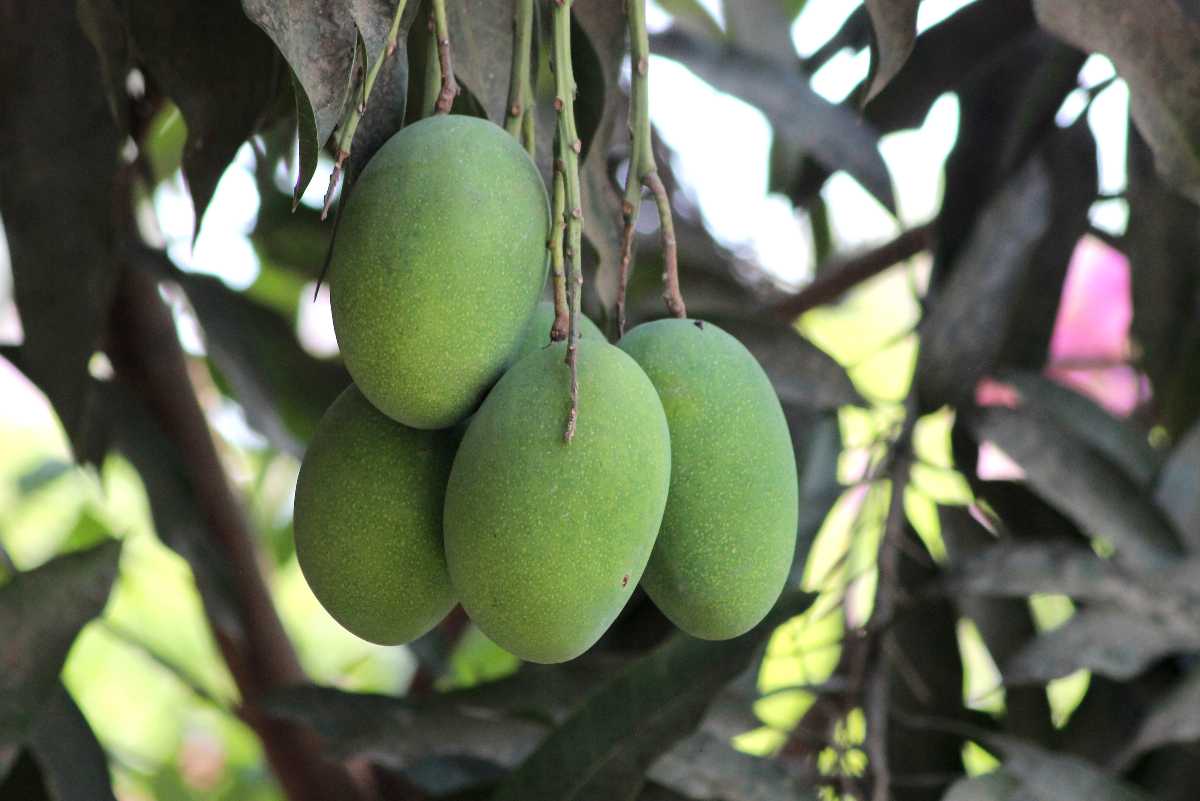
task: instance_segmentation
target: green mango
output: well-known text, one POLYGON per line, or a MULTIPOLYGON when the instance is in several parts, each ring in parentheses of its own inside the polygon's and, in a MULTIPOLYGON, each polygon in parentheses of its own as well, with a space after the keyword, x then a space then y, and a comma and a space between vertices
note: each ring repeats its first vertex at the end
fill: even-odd
POLYGON ((455 601, 446 567, 442 538, 442 517, 445 489, 454 454, 451 431, 419 431, 395 422, 376 410, 353 384, 336 399, 321 420, 302 463, 295 496, 294 531, 297 559, 307 582, 322 605, 342 626, 363 639, 386 645, 405 643, 427 632, 449 612, 455 601))
POLYGON ((452 583, 468 615, 490 639, 525 660, 546 663, 562 662, 580 655, 603 635, 630 597, 648 561, 661 520, 670 479, 670 443, 666 419, 655 389, 634 361, 607 342, 585 339, 578 346, 579 414, 574 441, 565 443, 563 436, 569 405, 569 373, 564 361, 565 343, 558 343, 527 356, 503 376, 472 419, 456 456, 447 489, 444 522, 446 557, 452 583))
POLYGON ((434 116, 399 131, 373 156, 354 185, 341 213, 333 250, 329 280, 334 328, 347 368, 365 396, 385 414, 410 427, 426 429, 446 428, 470 415, 511 360, 545 285, 549 209, 545 188, 536 167, 515 139, 489 121, 463 116, 434 116))
MULTIPOLYGON (((550 345, 549 333, 555 318, 554 304, 550 301, 542 301, 536 308, 527 326, 512 360, 513 364, 530 354, 546 348, 550 345)), ((608 341, 601 330, 587 317, 581 314, 579 318, 579 331, 580 339, 588 339, 603 342, 608 341)))
POLYGON ((784 587, 795 552, 799 508, 796 464, 786 419, 770 381, 750 352, 736 339, 713 324, 690 320, 668 319, 643 324, 628 332, 618 345, 642 367, 658 391, 668 418, 672 445, 671 487, 661 530, 642 584, 654 602, 679 628, 695 637, 713 640, 733 638, 749 630, 766 616, 784 587))

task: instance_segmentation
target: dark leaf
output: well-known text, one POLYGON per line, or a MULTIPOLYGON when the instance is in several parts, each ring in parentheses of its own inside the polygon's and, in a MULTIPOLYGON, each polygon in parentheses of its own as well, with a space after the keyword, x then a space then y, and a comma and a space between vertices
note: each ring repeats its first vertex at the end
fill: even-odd
POLYGON ((1123 423, 1089 398, 1039 373, 1028 371, 1005 371, 997 374, 998 379, 1016 389, 1021 399, 1021 405, 1050 418, 1080 440, 1096 450, 1124 472, 1133 483, 1140 487, 1148 487, 1161 462, 1161 458, 1150 445, 1144 432, 1139 432, 1131 423, 1123 423))
POLYGON ((238 0, 207 0, 201 4, 182 0, 128 0, 125 4, 131 45, 141 66, 160 89, 176 103, 186 121, 188 132, 182 166, 194 204, 196 232, 221 175, 240 147, 257 129, 280 92, 285 90, 284 69, 270 40, 245 17, 238 0))
POLYGON ((308 185, 315 170, 319 150, 329 138, 340 119, 349 96, 357 37, 357 25, 344 0, 241 0, 246 15, 267 33, 287 62, 292 74, 300 148, 299 172, 294 194, 297 201, 308 185))
POLYGON ((795 69, 786 69, 773 62, 736 47, 721 47, 674 29, 651 37, 652 52, 681 62, 718 90, 730 93, 757 107, 765 114, 777 131, 784 131, 826 168, 847 171, 887 208, 894 209, 895 204, 890 175, 878 149, 878 133, 851 110, 828 102, 815 92, 804 75, 795 69))
POLYGON ((28 745, 40 769, 50 798, 54 801, 115 801, 105 754, 83 715, 64 687, 58 683, 49 701, 42 709, 31 731, 28 745))
POLYGON ((1127 154, 1129 221, 1122 245, 1130 261, 1133 315, 1130 332, 1140 354, 1139 365, 1149 375, 1162 423, 1177 436, 1200 414, 1200 324, 1200 274, 1194 254, 1200 250, 1200 207, 1172 189, 1155 171, 1150 150, 1135 128, 1130 127, 1127 154))
POLYGON ((0 588, 0 630, 4 635, 0 642, 0 699, 0 742, 10 743, 23 741, 58 685, 58 677, 71 645, 84 625, 103 611, 117 573, 120 542, 110 541, 89 550, 54 559, 31 571, 19 573, 0 588))
POLYGON ((896 75, 904 65, 913 49, 917 35, 917 23, 918 0, 866 0, 865 4, 870 16, 872 33, 871 44, 871 67, 866 83, 867 87, 864 103, 874 98, 896 75))
POLYGON ((1187 674, 1175 684, 1169 692, 1153 706, 1150 712, 1142 722, 1133 741, 1129 743, 1122 762, 1126 762, 1136 756, 1169 743, 1200 740, 1200 718, 1196 714, 1196 709, 1200 707, 1200 667, 1193 666, 1187 674))
POLYGON ((1092 550, 1082 545, 1048 542, 1002 543, 978 550, 959 562, 948 583, 953 591, 981 595, 1023 597, 1043 593, 1056 593, 1087 601, 1109 601, 1132 612, 1151 614, 1156 607, 1155 590, 1162 591, 1161 584, 1149 587, 1139 582, 1139 577, 1129 574, 1111 561, 1101 558, 1092 550))
POLYGON ((126 86, 126 78, 133 62, 127 27, 127 20, 123 7, 119 7, 116 0, 78 0, 76 10, 81 28, 97 54, 102 75, 106 98, 114 120, 120 133, 124 135, 129 132, 130 124, 129 98, 126 86))
POLYGON ((697 727, 713 696, 728 682, 744 670, 763 641, 777 625, 804 610, 811 598, 794 594, 784 598, 770 616, 752 632, 726 642, 704 642, 680 635, 658 650, 637 661, 593 695, 526 760, 499 789, 494 800, 510 799, 568 801, 572 799, 612 799, 632 797, 644 782, 646 769, 666 750, 697 727))
POLYGON ((733 44, 753 55, 788 68, 798 68, 798 61, 790 31, 795 12, 782 0, 724 0, 723 8, 728 38, 733 44))
POLYGON ((1073 520, 1089 535, 1107 539, 1116 548, 1117 558, 1128 564, 1146 568, 1171 562, 1179 553, 1179 541, 1170 523, 1150 498, 1103 456, 1069 434, 1051 420, 1028 410, 1016 411, 992 407, 969 419, 971 428, 979 438, 992 440, 1025 470, 1026 479, 1035 490, 1073 520))
POLYGON ((514 6, 510 0, 476 0, 470 3, 446 3, 455 78, 468 88, 493 122, 503 124, 506 112, 513 43, 514 6))
POLYGON ((1200 48, 1200 21, 1191 18, 1175 3, 1165 0, 1139 4, 1136 15, 1123 0, 1096 0, 1085 5, 1069 0, 1033 0, 1039 24, 1082 50, 1101 52, 1109 57, 1130 87, 1132 117, 1154 151, 1159 172, 1191 197, 1200 199, 1200 105, 1195 101, 1200 92, 1200 66, 1195 55, 1200 48))
POLYGON ((985 739, 985 744, 998 748, 1004 756, 1005 770, 1020 780, 1022 788, 1039 801, 1153 801, 1151 797, 1134 787, 1104 773, 1097 766, 1076 757, 1061 755, 1030 746, 1012 738, 991 737, 985 739))
POLYGON ((942 801, 1017 801, 1020 783, 1015 777, 1003 770, 979 776, 961 779, 949 788, 942 801))
POLYGON ((1172 452, 1158 477, 1155 492, 1157 502, 1173 523, 1190 550, 1200 550, 1200 494, 1197 490, 1200 485, 1200 423, 1196 423, 1172 452))
POLYGON ((171 275, 184 289, 204 329, 209 357, 232 387, 251 424, 277 448, 300 456, 325 410, 351 381, 340 363, 317 359, 303 350, 289 321, 274 311, 230 289, 218 278, 176 271, 171 275))
POLYGON ((791 434, 797 461, 800 488, 800 513, 798 525, 796 554, 793 560, 789 586, 800 586, 811 547, 828 513, 844 490, 838 479, 838 463, 843 445, 836 412, 824 412, 817 414, 785 405, 784 409, 791 434))
POLYGON ((923 405, 930 409, 948 403, 957 407, 970 404, 977 382, 989 373, 999 355, 1004 339, 996 334, 1008 330, 1019 291, 1024 283, 1033 252, 1047 228, 1050 179, 1043 161, 1032 160, 996 195, 979 216, 967 240, 954 262, 947 285, 940 291, 921 327, 921 345, 915 377, 923 405))
POLYGON ((95 52, 81 32, 72 0, 49 0, 43 4, 5 3, 0 9, 0 108, 7 110, 0 117, 0 206, 12 265, 14 293, 25 337, 20 353, 21 368, 49 398, 70 439, 77 459, 95 461, 100 454, 88 450, 91 429, 88 366, 107 318, 113 291, 113 220, 122 218, 122 195, 114 192, 119 144, 95 52))
POLYGON ((683 740, 651 767, 648 776, 650 780, 667 786, 696 801, 778 801, 783 798, 798 801, 817 801, 813 777, 800 771, 793 760, 774 760, 757 758, 732 748, 725 739, 702 731, 683 740))
POLYGON ((70 472, 75 466, 71 463, 53 458, 48 458, 41 461, 31 469, 24 472, 17 478, 17 490, 22 495, 32 494, 52 483, 58 478, 70 472))

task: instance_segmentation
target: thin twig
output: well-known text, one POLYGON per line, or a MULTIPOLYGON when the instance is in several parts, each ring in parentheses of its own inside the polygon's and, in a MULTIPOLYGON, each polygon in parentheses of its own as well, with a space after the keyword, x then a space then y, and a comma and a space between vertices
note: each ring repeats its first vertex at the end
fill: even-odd
POLYGON ((571 8, 574 0, 551 0, 553 11, 553 54, 556 94, 554 103, 558 118, 556 143, 564 188, 564 205, 563 218, 565 225, 563 251, 567 280, 567 295, 570 309, 566 361, 570 371, 570 405, 563 440, 568 443, 574 438, 579 410, 579 396, 577 360, 579 317, 583 281, 581 265, 583 217, 578 160, 583 146, 576 129, 574 99, 577 88, 573 74, 571 47, 571 8))
POLYGON ((435 114, 449 114, 454 101, 459 92, 459 88, 454 75, 452 64, 448 26, 445 4, 445 0, 433 0, 433 11, 437 51, 441 75, 441 88, 435 106, 435 114))
POLYGON ((909 229, 887 243, 871 250, 840 261, 821 270, 820 276, 796 294, 778 303, 774 310, 778 316, 790 321, 809 310, 834 301, 850 289, 896 264, 928 249, 932 242, 932 223, 909 229))
POLYGON ((521 142, 533 157, 535 148, 534 123, 534 108, 531 78, 531 57, 534 13, 533 0, 515 0, 513 49, 506 123, 506 130, 521 142))
MULTIPOLYGON (((384 49, 372 65, 361 82, 362 93, 359 102, 349 104, 338 135, 336 160, 325 196, 321 216, 322 220, 326 219, 331 206, 333 195, 343 170, 344 163, 349 157, 354 137, 381 69, 385 61, 394 56, 398 46, 401 23, 407 0, 398 0, 384 49)), ((359 55, 359 73, 364 69, 366 57, 365 49, 360 39, 357 51, 359 55)))
POLYGON ((664 258, 664 301, 670 314, 679 318, 686 317, 686 309, 679 287, 676 241, 669 196, 658 174, 653 152, 649 107, 648 69, 650 51, 645 19, 645 0, 627 0, 626 7, 630 39, 632 71, 629 118, 631 152, 622 206, 624 220, 617 300, 618 336, 623 335, 626 323, 626 292, 632 267, 637 220, 640 213, 642 185, 653 193, 660 218, 660 229, 664 258))

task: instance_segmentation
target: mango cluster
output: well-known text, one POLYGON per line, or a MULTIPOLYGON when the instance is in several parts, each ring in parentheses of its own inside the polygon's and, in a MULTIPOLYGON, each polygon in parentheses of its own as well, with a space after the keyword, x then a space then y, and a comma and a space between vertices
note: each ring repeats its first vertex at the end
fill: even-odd
POLYGON ((578 354, 579 416, 574 440, 564 443, 569 379, 564 343, 548 344, 554 308, 543 301, 550 206, 537 169, 515 140, 487 121, 450 115, 421 121, 397 133, 367 164, 343 210, 332 261, 330 282, 335 331, 353 383, 327 411, 305 456, 296 490, 294 525, 298 562, 317 599, 346 629, 374 643, 399 644, 421 636, 458 602, 486 635, 521 658, 549 664, 583 654, 610 627, 639 583, 676 626, 697 637, 722 640, 744 633, 763 618, 783 589, 794 552, 798 510, 796 469, 787 425, 772 387, 754 357, 734 338, 709 322, 673 319, 638 325, 614 347, 587 318, 582 319, 578 354))

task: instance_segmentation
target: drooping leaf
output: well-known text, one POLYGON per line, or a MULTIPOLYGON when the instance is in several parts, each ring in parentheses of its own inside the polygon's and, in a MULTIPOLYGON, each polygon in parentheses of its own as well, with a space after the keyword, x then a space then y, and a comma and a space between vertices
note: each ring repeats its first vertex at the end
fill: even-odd
POLYGON ((1082 4, 1068 0, 1033 0, 1039 24, 1080 49, 1107 54, 1130 87, 1132 117, 1154 151, 1159 173, 1193 198, 1200 198, 1200 105, 1195 101, 1200 92, 1200 67, 1194 55, 1200 46, 1200 21, 1190 17, 1174 2, 1159 0, 1139 4, 1137 14, 1130 14, 1128 5, 1120 0, 1103 0, 1082 4))
POLYGON ((1090 535, 1105 538, 1115 546, 1118 559, 1128 564, 1148 567, 1170 563, 1180 552, 1179 539, 1166 517, 1147 495, 1102 455, 1081 442, 1045 416, 1034 411, 991 408, 972 416, 968 424, 979 438, 992 440, 1025 470, 1027 480, 1032 487, 1090 535))
POLYGON ((1158 469, 1161 458, 1150 445, 1144 433, 1140 433, 1131 425, 1118 420, 1092 400, 1040 374, 1029 371, 1013 370, 999 373, 997 379, 1015 388, 1020 395, 1022 405, 1045 414, 1066 430, 1102 454, 1118 467, 1139 487, 1147 487, 1158 469))
POLYGON ((878 149, 878 133, 849 109, 830 103, 815 92, 803 74, 794 69, 787 69, 739 48, 718 46, 674 29, 651 37, 652 52, 679 61, 717 89, 733 94, 760 109, 778 131, 785 131, 829 170, 845 170, 890 210, 895 207, 891 177, 878 149))
POLYGON ((872 32, 870 72, 866 81, 867 88, 864 103, 874 98, 900 71, 915 46, 917 35, 917 22, 918 0, 866 0, 865 5, 870 15, 872 32))
POLYGON ((40 771, 51 801, 115 801, 106 756, 85 718, 65 688, 59 683, 32 727, 28 746, 40 771))
POLYGON ((503 125, 506 113, 513 40, 514 4, 508 0, 477 0, 470 3, 447 3, 447 13, 455 78, 466 86, 483 107, 489 119, 503 125))
POLYGON ((78 460, 97 460, 100 454, 89 451, 91 425, 88 366, 108 317, 113 289, 114 211, 121 220, 122 195, 114 190, 119 144, 97 57, 78 24, 72 0, 49 0, 44 3, 6 3, 0 10, 0 108, 0 207, 12 266, 14 293, 25 336, 20 351, 21 368, 49 398, 68 435, 78 460))
POLYGON ((1168 458, 1156 482, 1155 497, 1159 505, 1170 519, 1190 550, 1200 550, 1200 492, 1196 492, 1200 474, 1200 423, 1193 425, 1168 458))
POLYGON ((1002 333, 1008 330, 1014 310, 1016 297, 1023 283, 1034 249, 1047 229, 1050 180, 1045 165, 1035 158, 1016 174, 986 207, 975 222, 967 241, 955 259, 947 284, 937 296, 921 326, 921 345, 915 377, 924 408, 935 408, 946 403, 957 406, 970 404, 976 383, 991 371, 1003 345, 1002 333))
POLYGON ((732 748, 724 738, 702 731, 683 740, 651 767, 648 776, 650 780, 665 785, 696 801, 775 801, 779 799, 793 799, 797 801, 816 801, 817 797, 810 777, 793 763, 755 757, 732 748))
POLYGON ((271 41, 247 19, 238 0, 208 0, 200 4, 180 0, 126 0, 126 26, 141 67, 181 111, 188 128, 183 158, 183 169, 195 210, 196 232, 219 179, 241 145, 259 128, 281 91, 286 91, 286 72, 271 41))
POLYGON ((583 801, 632 797, 645 781, 645 772, 658 756, 697 727, 716 691, 745 669, 754 653, 776 625, 802 611, 810 597, 793 594, 784 598, 770 616, 752 632, 725 642, 703 642, 681 635, 628 667, 610 683, 595 692, 581 708, 543 742, 498 790, 494 801, 523 800, 583 801))
POLYGON ((1132 576, 1084 545, 1048 542, 1003 542, 978 551, 960 560, 948 584, 957 591, 983 595, 1021 597, 1042 593, 1060 593, 1079 600, 1112 602, 1132 611, 1146 611, 1154 607, 1153 590, 1149 595, 1137 576, 1132 576))
POLYGON ((0 662, 5 668, 0 674, 0 742, 7 743, 23 741, 35 724, 42 708, 51 698, 58 684, 58 676, 71 646, 82 627, 104 609, 117 571, 121 545, 114 540, 94 548, 54 559, 35 569, 18 574, 0 588, 0 662))
POLYGON ((241 0, 246 16, 266 32, 291 69, 300 148, 299 173, 293 196, 298 200, 308 186, 315 170, 319 150, 328 139, 340 119, 348 99, 352 83, 352 70, 358 33, 354 18, 344 0, 241 0))

